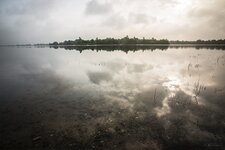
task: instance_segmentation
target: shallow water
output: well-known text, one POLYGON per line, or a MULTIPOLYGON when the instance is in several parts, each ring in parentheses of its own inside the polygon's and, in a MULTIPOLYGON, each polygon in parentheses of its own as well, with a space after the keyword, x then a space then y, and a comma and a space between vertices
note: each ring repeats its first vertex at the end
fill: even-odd
POLYGON ((59 149, 157 149, 224 149, 225 137, 225 51, 217 49, 197 49, 193 47, 179 48, 171 47, 139 50, 135 49, 129 50, 114 50, 107 51, 83 50, 70 50, 62 48, 55 49, 46 47, 42 48, 32 47, 0 47, 0 54, 0 134, 0 149, 32 149, 36 148, 59 149))

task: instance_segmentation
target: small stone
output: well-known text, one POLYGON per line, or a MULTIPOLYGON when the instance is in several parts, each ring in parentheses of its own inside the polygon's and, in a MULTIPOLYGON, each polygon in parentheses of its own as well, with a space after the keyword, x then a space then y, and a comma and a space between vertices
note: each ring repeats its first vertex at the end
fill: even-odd
POLYGON ((36 136, 38 137, 33 138, 33 141, 37 141, 41 139, 41 136, 36 136))

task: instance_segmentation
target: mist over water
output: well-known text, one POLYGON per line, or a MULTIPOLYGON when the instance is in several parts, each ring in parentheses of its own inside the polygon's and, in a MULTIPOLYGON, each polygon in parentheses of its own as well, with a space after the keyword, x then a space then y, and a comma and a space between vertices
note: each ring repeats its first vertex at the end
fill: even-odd
POLYGON ((96 51, 92 49, 85 50, 81 49, 70 50, 58 47, 55 49, 51 48, 23 47, 0 47, 0 134, 0 149, 73 149, 151 149, 155 150, 164 149, 224 149, 225 137, 225 115, 224 111, 225 105, 225 51, 215 48, 210 50, 205 47, 198 49, 193 47, 179 48, 170 47, 153 49, 143 48, 137 51, 138 48, 129 50, 119 48, 96 51))

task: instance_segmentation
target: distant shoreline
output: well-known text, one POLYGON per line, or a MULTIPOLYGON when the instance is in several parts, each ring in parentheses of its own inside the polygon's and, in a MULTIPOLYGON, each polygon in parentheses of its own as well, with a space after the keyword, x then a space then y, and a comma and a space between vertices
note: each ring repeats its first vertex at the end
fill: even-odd
POLYGON ((114 46, 150 46, 148 47, 155 46, 183 46, 187 47, 192 46, 225 46, 225 44, 184 44, 175 43, 171 44, 95 44, 79 45, 61 45, 57 44, 59 45, 42 44, 24 44, 8 45, 0 45, 1 47, 14 46, 25 46, 23 47, 30 46, 49 46, 66 47, 76 46, 81 47, 94 47, 109 46, 113 47, 114 46))
POLYGON ((79 51, 81 54, 81 52, 86 50, 97 51, 122 51, 127 53, 129 51, 140 51, 138 50, 146 51, 163 50, 167 50, 171 48, 174 49, 178 49, 193 48, 197 50, 201 49, 214 50, 225 50, 225 44, 107 44, 87 45, 58 45, 40 44, 28 44, 24 45, 3 45, 5 46, 0 45, 0 47, 4 47, 25 48, 48 48, 55 49, 74 50, 79 51))

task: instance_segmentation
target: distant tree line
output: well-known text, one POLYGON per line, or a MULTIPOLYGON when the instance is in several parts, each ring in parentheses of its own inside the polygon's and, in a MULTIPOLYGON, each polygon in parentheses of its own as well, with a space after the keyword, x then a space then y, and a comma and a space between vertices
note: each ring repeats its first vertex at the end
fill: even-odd
POLYGON ((133 52, 141 50, 141 51, 150 50, 152 51, 157 50, 166 50, 170 47, 171 48, 177 48, 175 49, 184 48, 194 48, 198 50, 199 49, 217 50, 225 50, 225 45, 209 45, 211 46, 203 45, 195 45, 192 44, 188 45, 110 45, 112 46, 104 45, 80 45, 78 46, 74 45, 70 46, 64 45, 66 46, 60 45, 50 45, 50 48, 58 49, 59 48, 63 48, 66 50, 76 50, 81 52, 85 50, 100 51, 121 51, 126 52, 133 51, 133 52))
POLYGON ((119 45, 119 44, 123 45, 134 44, 132 45, 141 44, 225 44, 225 39, 213 40, 205 40, 187 41, 178 41, 180 40, 174 41, 170 41, 166 39, 160 39, 158 40, 154 38, 146 39, 148 38, 142 38, 142 39, 134 37, 132 38, 131 38, 127 36, 119 39, 111 38, 100 39, 98 38, 95 39, 85 40, 80 37, 78 39, 72 40, 67 40, 63 42, 56 42, 50 43, 48 44, 52 46, 55 45, 119 45))
POLYGON ((162 39, 158 40, 154 38, 148 39, 144 38, 140 39, 135 37, 131 38, 130 39, 127 35, 126 37, 118 39, 112 38, 99 39, 99 38, 89 40, 85 40, 79 37, 78 39, 72 40, 67 40, 63 42, 57 42, 49 43, 49 45, 102 45, 116 45, 120 44, 124 45, 129 44, 169 44, 169 41, 166 39, 162 39))
POLYGON ((189 41, 178 41, 180 40, 174 41, 170 41, 170 44, 225 44, 225 39, 221 39, 217 40, 203 40, 189 41))

